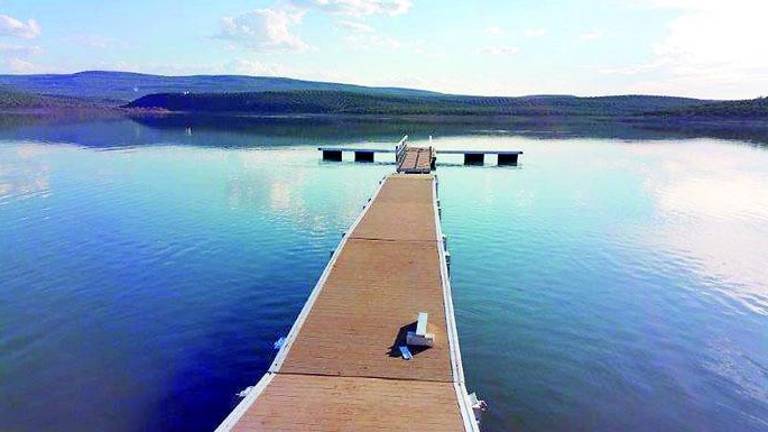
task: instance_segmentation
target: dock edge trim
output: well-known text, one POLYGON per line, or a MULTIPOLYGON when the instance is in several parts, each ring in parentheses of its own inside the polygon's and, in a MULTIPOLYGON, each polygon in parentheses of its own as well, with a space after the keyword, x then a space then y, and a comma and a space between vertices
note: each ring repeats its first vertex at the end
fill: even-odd
POLYGON ((343 248, 351 234, 367 213, 372 203, 382 188, 386 178, 386 176, 381 179, 374 193, 364 206, 363 210, 356 218, 339 243, 304 305, 299 315, 293 324, 284 344, 283 344, 268 370, 252 390, 230 413, 215 430, 215 432, 226 432, 230 431, 258 398, 281 367, 289 350, 296 338, 313 305, 323 288, 327 279, 343 248))
POLYGON ((457 328, 455 318, 452 297, 452 291, 445 253, 445 244, 443 240, 438 194, 439 181, 438 176, 433 174, 433 204, 440 266, 446 322, 454 380, 454 387, 462 418, 466 431, 479 432, 479 425, 469 400, 469 396, 465 386, 464 376, 457 328))
MULTIPOLYGON (((268 370, 246 396, 229 414, 214 431, 217 432, 228 432, 234 427, 263 392, 278 372, 299 332, 311 310, 342 250, 352 233, 363 219, 386 182, 387 175, 380 180, 375 191, 336 248, 309 296, 278 353, 268 370)), ((443 300, 452 370, 454 380, 453 385, 465 430, 471 432, 479 432, 479 425, 473 411, 465 385, 464 376, 452 298, 452 293, 445 252, 438 197, 438 176, 433 173, 432 186, 433 207, 435 222, 437 247, 439 256, 441 281, 443 292, 443 300)))
POLYGON ((332 256, 310 294, 300 313, 294 322, 285 341, 271 365, 269 369, 269 373, 277 373, 282 366, 290 349, 295 341, 314 304, 324 287, 328 277, 347 241, 369 210, 374 201, 383 187, 387 176, 385 176, 380 181, 374 193, 365 204, 363 209, 346 232, 338 245, 334 250, 332 256))
POLYGON ((262 376, 262 377, 243 400, 237 405, 215 430, 214 432, 228 432, 234 427, 266 388, 275 375, 268 372, 262 376))

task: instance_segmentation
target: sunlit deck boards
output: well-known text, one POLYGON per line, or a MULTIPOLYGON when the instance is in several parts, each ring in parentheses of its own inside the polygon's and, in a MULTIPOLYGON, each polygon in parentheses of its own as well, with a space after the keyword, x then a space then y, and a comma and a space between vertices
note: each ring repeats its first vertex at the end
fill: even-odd
POLYGON ((463 430, 462 419, 456 404, 456 397, 452 384, 367 378, 330 377, 277 374, 253 406, 241 419, 234 431, 381 431, 433 431, 437 432, 463 430))
POLYGON ((437 247, 433 242, 416 241, 404 246, 401 241, 361 240, 352 238, 347 243, 303 327, 280 369, 284 373, 308 373, 312 374, 412 379, 452 382, 451 367, 446 334, 440 275, 428 269, 439 267, 437 247), (419 311, 427 311, 436 325, 433 331, 437 340, 436 346, 417 355, 414 361, 404 361, 400 355, 395 338, 399 335, 404 339, 405 331, 400 328, 413 323, 419 311))
POLYGON ((435 211, 433 203, 433 175, 392 175, 381 189, 350 238, 369 239, 422 241, 436 242, 436 224, 434 220, 435 211))
POLYGON ((406 147, 405 152, 398 162, 397 173, 428 173, 432 170, 435 158, 435 153, 433 147, 406 147))
POLYGON ((221 430, 253 431, 358 430, 389 431, 415 430, 426 431, 463 431, 476 429, 471 409, 467 408, 451 306, 436 205, 436 179, 433 175, 393 174, 388 177, 332 259, 267 375, 221 426, 221 430), (414 327, 418 312, 429 313, 429 332, 434 333, 435 347, 423 350, 413 349, 414 357, 410 362, 402 359, 396 347, 404 344, 406 331, 414 327))

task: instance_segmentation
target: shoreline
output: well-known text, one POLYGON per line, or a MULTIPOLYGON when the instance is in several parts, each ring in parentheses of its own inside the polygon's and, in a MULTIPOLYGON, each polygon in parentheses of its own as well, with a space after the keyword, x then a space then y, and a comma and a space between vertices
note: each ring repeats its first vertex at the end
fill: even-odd
POLYGON ((283 114, 260 112, 226 111, 175 111, 160 109, 128 108, 112 106, 98 107, 68 108, 40 108, 0 109, 0 116, 80 117, 85 116, 102 117, 149 118, 187 117, 252 119, 267 120, 330 120, 353 121, 396 121, 457 124, 496 123, 597 123, 608 124, 612 123, 637 124, 664 124, 693 125, 697 124, 747 126, 768 126, 768 118, 750 117, 739 118, 711 116, 627 115, 608 116, 557 114, 486 114, 482 113, 452 114, 399 114, 377 113, 364 114, 352 113, 287 113, 283 114))

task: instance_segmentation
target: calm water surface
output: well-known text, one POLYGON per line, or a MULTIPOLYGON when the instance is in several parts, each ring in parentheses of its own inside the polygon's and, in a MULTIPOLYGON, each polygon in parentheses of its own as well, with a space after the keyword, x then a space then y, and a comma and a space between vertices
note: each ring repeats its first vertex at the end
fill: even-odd
MULTIPOLYGON (((388 164, 322 163, 314 147, 323 144, 360 144, 366 137, 328 128, 291 133, 291 127, 255 131, 147 125, 126 120, 0 127, 0 430, 112 431, 211 431, 238 401, 236 393, 260 379, 274 355, 271 344, 289 329, 336 244, 382 176, 394 168, 388 164)), ((511 132, 451 132, 447 137, 436 127, 437 147, 499 147, 525 150, 520 167, 462 167, 458 158, 439 168, 444 231, 449 235, 455 304, 468 387, 490 403, 482 424, 485 431, 620 430, 647 431, 768 431, 768 149, 740 142, 711 139, 628 140, 582 137, 547 139, 511 132)))

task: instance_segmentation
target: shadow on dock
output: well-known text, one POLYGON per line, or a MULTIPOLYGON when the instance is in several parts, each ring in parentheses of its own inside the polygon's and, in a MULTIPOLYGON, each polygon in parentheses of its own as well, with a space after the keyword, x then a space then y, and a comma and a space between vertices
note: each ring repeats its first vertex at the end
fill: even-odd
MULTIPOLYGON (((402 354, 399 349, 400 346, 405 346, 408 332, 415 332, 417 327, 417 322, 415 321, 400 328, 389 351, 389 356, 397 358, 402 357, 402 354)), ((423 352, 431 348, 427 346, 420 346, 408 345, 409 350, 414 357, 423 352)))

